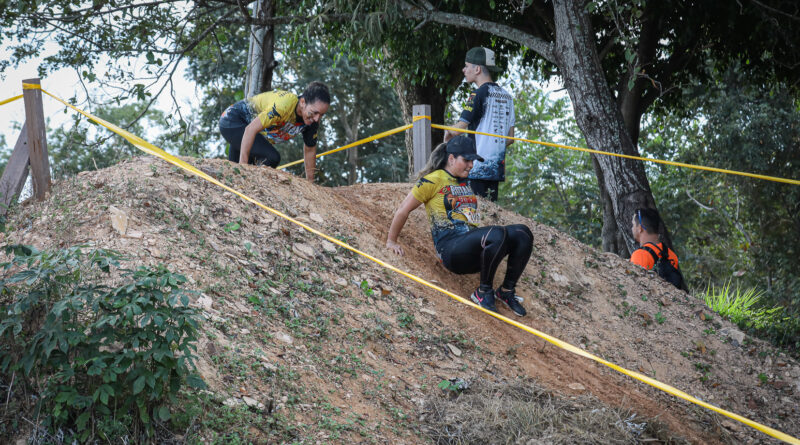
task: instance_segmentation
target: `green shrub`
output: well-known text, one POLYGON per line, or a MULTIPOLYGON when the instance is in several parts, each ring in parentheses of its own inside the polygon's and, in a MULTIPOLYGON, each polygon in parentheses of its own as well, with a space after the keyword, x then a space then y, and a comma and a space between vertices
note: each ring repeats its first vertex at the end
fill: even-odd
POLYGON ((755 288, 751 288, 744 290, 738 286, 732 290, 730 281, 718 288, 712 285, 708 286, 703 297, 708 307, 719 314, 727 317, 736 324, 749 328, 761 329, 779 322, 784 318, 784 307, 769 308, 759 307, 760 300, 763 293, 755 288))
POLYGON ((119 441, 121 431, 128 431, 128 441, 137 442, 145 435, 152 435, 155 421, 167 421, 170 417, 169 401, 174 401, 183 383, 202 388, 205 383, 193 372, 199 316, 197 310, 189 306, 188 293, 180 288, 186 279, 160 265, 155 268, 140 268, 134 271, 121 269, 119 278, 113 279, 111 266, 118 268, 120 257, 116 252, 99 249, 83 254, 81 246, 42 252, 28 246, 13 246, 5 249, 14 259, 1 265, 0 294, 0 375, 21 378, 28 391, 37 395, 34 418, 41 419, 42 426, 53 432, 61 429, 75 432, 75 439, 85 443, 96 437, 107 441, 113 433, 119 441), (100 284, 100 280, 119 284, 112 287, 100 284))

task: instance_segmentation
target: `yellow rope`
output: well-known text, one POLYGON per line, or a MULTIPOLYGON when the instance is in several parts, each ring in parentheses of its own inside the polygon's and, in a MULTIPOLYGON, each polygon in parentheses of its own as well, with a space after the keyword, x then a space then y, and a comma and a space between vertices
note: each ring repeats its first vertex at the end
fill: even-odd
MULTIPOLYGON (((317 158, 340 151, 344 150, 376 140, 404 131, 413 127, 410 123, 403 126, 374 135, 346 145, 341 147, 318 154, 315 157, 317 158)), ((303 158, 277 167, 277 169, 282 169, 305 162, 303 158)), ((424 119, 431 120, 431 117, 427 115, 413 116, 413 122, 424 119)))
POLYGON ((623 368, 556 338, 501 315, 485 309, 451 292, 357 249, 337 239, 327 235, 230 187, 222 183, 188 163, 168 153, 135 135, 76 107, 57 97, 43 89, 42 91, 59 102, 123 137, 140 150, 160 158, 220 187, 238 196, 245 201, 250 202, 308 231, 414 281, 444 294, 464 304, 480 310, 489 315, 532 334, 558 347, 606 366, 619 372, 670 394, 738 421, 771 436, 792 444, 800 445, 800 440, 774 429, 731 412, 699 400, 684 392, 640 373, 623 368))
MULTIPOLYGON (((360 145, 395 134, 407 130, 413 126, 410 124, 398 127, 354 142, 341 147, 318 154, 315 157, 317 158, 340 151, 345 150, 360 145)), ((277 167, 278 170, 304 162, 304 159, 300 159, 277 167)))
POLYGON ((17 96, 16 96, 0 101, 0 106, 4 105, 11 102, 15 101, 23 97, 23 95, 19 95, 17 96))
POLYGON ((431 124, 431 128, 456 131, 465 133, 482 135, 501 138, 553 147, 585 152, 602 155, 612 156, 643 161, 708 171, 749 177, 771 181, 791 184, 796 185, 800 185, 800 180, 790 179, 743 172, 676 162, 615 153, 592 149, 577 147, 554 143, 533 140, 516 137, 493 134, 464 129, 456 127, 431 124))

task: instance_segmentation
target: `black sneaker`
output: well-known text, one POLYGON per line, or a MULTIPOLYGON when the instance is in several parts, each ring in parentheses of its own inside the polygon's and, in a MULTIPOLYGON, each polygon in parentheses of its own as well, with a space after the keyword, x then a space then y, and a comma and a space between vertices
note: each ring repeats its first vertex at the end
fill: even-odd
POLYGON ((526 315, 526 310, 520 303, 519 297, 516 296, 513 290, 509 291, 503 292, 498 288, 496 291, 496 298, 501 301, 513 312, 517 315, 521 317, 526 315))
POLYGON ((471 300, 475 303, 486 309, 494 312, 499 313, 495 305, 495 301, 494 292, 490 291, 484 292, 477 289, 471 296, 471 300))

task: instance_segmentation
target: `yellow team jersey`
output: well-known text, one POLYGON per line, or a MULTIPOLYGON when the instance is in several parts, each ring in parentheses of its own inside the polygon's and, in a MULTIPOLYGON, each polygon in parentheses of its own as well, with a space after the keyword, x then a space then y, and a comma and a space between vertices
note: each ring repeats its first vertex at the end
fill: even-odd
POLYGON ((265 128, 261 133, 273 143, 283 142, 302 132, 304 133, 304 142, 311 147, 316 145, 318 123, 309 126, 305 125, 302 119, 295 113, 298 101, 298 96, 290 92, 279 90, 274 90, 259 94, 248 99, 247 102, 252 111, 258 118, 261 123, 265 128))
POLYGON ((425 205, 431 228, 432 237, 435 244, 445 238, 454 234, 465 233, 478 225, 480 221, 480 216, 477 205, 477 199, 471 187, 465 183, 465 180, 454 177, 445 170, 441 169, 429 174, 420 179, 412 190, 413 196, 425 205))

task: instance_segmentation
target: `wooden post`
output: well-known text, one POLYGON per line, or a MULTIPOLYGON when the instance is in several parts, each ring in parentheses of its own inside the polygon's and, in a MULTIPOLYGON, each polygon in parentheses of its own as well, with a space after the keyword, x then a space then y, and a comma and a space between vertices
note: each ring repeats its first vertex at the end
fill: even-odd
POLYGON ((413 171, 414 175, 420 172, 425 166, 432 150, 431 123, 430 117, 431 113, 431 105, 413 105, 413 114, 414 118, 412 130, 413 150, 413 171), (419 116, 427 116, 427 118, 415 120, 419 116))
POLYGON ((0 179, 0 215, 5 215, 12 202, 20 193, 27 179, 29 171, 29 148, 27 142, 27 130, 26 125, 24 123, 12 153, 0 179))
MULTIPOLYGON (((25 107, 28 146, 30 161, 30 169, 35 197, 39 200, 44 200, 46 193, 50 190, 51 180, 46 139, 46 128, 43 113, 41 89, 23 89, 23 96, 25 107)), ((40 84, 40 78, 25 79, 22 83, 35 84, 40 84)))

